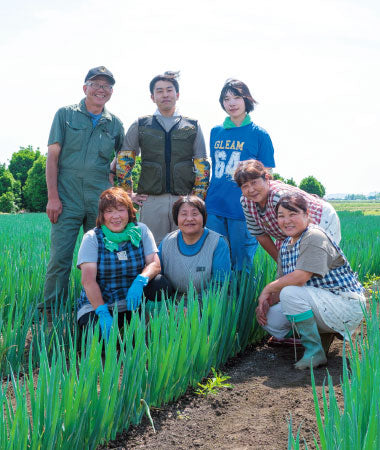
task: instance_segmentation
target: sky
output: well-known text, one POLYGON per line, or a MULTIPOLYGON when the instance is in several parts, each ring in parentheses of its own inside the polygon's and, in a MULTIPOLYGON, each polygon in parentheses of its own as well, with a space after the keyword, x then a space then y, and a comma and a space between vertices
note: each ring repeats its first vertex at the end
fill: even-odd
POLYGON ((247 84, 258 104, 251 117, 254 122, 269 132, 275 149, 276 171, 286 178, 293 177, 297 183, 306 176, 313 175, 325 186, 327 193, 367 193, 380 190, 380 2, 376 0, 241 0, 235 3, 230 0, 155 1, 151 0, 61 0, 15 0, 11 2, 0 2, 0 80, 2 87, 2 107, 0 113, 0 162, 8 162, 13 152, 29 144, 45 153, 49 131, 54 114, 59 107, 79 102, 83 95, 83 80, 90 68, 104 64, 114 74, 116 84, 107 108, 122 120, 126 129, 139 116, 154 113, 155 107, 150 98, 149 81, 157 74, 169 70, 180 71, 180 97, 178 106, 182 114, 198 119, 208 143, 210 129, 224 120, 225 115, 218 102, 220 91, 227 78, 239 78, 247 84))

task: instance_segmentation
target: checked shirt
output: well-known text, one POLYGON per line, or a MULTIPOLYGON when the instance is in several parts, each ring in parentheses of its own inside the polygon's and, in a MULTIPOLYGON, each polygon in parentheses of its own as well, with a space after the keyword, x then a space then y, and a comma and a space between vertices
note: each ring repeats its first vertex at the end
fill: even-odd
POLYGON ((297 188, 278 181, 271 180, 269 193, 265 211, 263 214, 259 212, 255 202, 242 195, 240 200, 246 219, 248 228, 252 235, 256 235, 267 234, 276 239, 276 247, 280 249, 282 241, 287 237, 282 232, 278 225, 275 208, 281 196, 283 195, 299 193, 305 198, 308 204, 309 216, 312 223, 316 224, 320 224, 323 207, 322 201, 317 197, 303 191, 297 188), (261 233, 255 232, 256 228, 261 228, 261 233))
MULTIPOLYGON (((140 274, 145 266, 145 260, 142 239, 138 248, 134 247, 130 241, 124 243, 118 251, 110 251, 106 249, 103 239, 104 235, 100 228, 94 228, 98 242, 98 250, 97 273, 96 280, 100 288, 105 303, 110 305, 126 299, 128 290, 136 276, 140 274), (126 256, 120 260, 121 253, 126 256)), ((86 304, 90 304, 83 287, 78 302, 78 311, 86 304)))
MULTIPOLYGON (((338 245, 326 234, 322 228, 314 225, 310 225, 319 229, 326 235, 340 255, 344 258, 345 262, 342 266, 331 270, 323 277, 312 276, 305 285, 326 289, 336 294, 343 291, 346 292, 355 292, 361 294, 365 291, 358 281, 356 275, 352 270, 349 263, 338 245)), ((303 236, 310 226, 302 233, 302 234, 294 246, 289 251, 288 246, 292 237, 288 237, 282 244, 280 251, 283 274, 286 275, 292 272, 296 269, 296 263, 299 256, 300 244, 303 236)))

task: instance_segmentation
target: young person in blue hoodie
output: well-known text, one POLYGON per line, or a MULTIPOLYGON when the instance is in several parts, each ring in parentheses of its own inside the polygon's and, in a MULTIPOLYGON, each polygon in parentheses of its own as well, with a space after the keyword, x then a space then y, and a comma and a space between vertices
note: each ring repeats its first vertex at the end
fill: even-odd
POLYGON ((265 130, 253 123, 249 114, 253 110, 256 103, 245 83, 235 79, 228 79, 222 89, 219 100, 223 109, 228 115, 223 124, 215 127, 211 130, 210 141, 210 153, 212 161, 212 179, 207 192, 206 203, 208 216, 207 227, 227 237, 230 243, 232 267, 236 270, 242 270, 244 263, 248 268, 252 263, 258 244, 256 239, 249 233, 242 208, 240 204, 241 190, 234 180, 233 175, 240 161, 254 159, 261 161, 266 168, 275 167, 273 146, 269 135, 265 130))

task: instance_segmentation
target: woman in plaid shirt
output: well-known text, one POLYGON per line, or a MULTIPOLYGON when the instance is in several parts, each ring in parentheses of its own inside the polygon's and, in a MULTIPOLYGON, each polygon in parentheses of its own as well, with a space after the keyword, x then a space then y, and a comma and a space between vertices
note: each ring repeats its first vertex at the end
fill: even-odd
POLYGON ((365 305, 364 289, 358 281, 342 251, 334 240, 321 227, 311 224, 307 201, 303 195, 296 193, 282 196, 277 203, 275 211, 280 229, 286 237, 279 250, 277 279, 264 288, 258 300, 259 304, 256 312, 258 321, 268 332, 277 338, 283 338, 291 335, 295 329, 301 335, 301 342, 305 349, 304 357, 294 365, 298 369, 316 367, 327 362, 326 354, 335 332, 346 339, 352 334, 363 318, 363 309, 365 305), (322 346, 320 334, 325 335, 326 349, 322 346))
POLYGON ((253 159, 240 162, 234 174, 234 178, 236 182, 241 189, 243 194, 240 199, 247 224, 247 227, 251 234, 258 240, 260 244, 272 257, 277 262, 278 250, 286 236, 279 226, 276 215, 276 206, 281 196, 287 194, 291 195, 296 194, 300 195, 306 200, 308 207, 310 221, 324 229, 333 238, 336 243, 339 243, 341 238, 340 231, 340 222, 335 210, 331 205, 315 195, 312 195, 296 187, 277 181, 272 180, 272 177, 263 164, 259 161, 253 159), (275 243, 270 237, 276 238, 275 243))
POLYGON ((80 327, 84 327, 89 323, 99 321, 103 337, 107 340, 113 323, 112 312, 116 306, 118 310, 119 327, 123 325, 125 318, 129 321, 133 312, 138 311, 144 294, 147 299, 154 301, 156 296, 160 299, 159 293, 161 289, 169 289, 169 282, 160 273, 161 268, 157 248, 152 234, 145 224, 136 221, 136 211, 127 192, 121 188, 113 187, 103 192, 100 197, 98 215, 95 228, 84 235, 78 254, 77 266, 82 272, 82 289, 80 297, 77 302, 77 319, 80 327))

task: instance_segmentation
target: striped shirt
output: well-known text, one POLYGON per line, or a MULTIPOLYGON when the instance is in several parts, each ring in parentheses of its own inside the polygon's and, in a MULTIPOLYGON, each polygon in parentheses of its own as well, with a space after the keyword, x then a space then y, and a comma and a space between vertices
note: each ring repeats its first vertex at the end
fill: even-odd
POLYGON ((281 230, 278 224, 275 209, 280 197, 286 194, 290 195, 297 193, 302 195, 308 203, 309 215, 311 222, 315 224, 320 224, 324 201, 318 197, 308 193, 294 186, 288 185, 282 182, 271 180, 269 183, 269 190, 267 203, 264 209, 261 209, 258 204, 242 195, 240 200, 247 224, 248 229, 254 237, 266 234, 276 239, 276 246, 279 248, 286 236, 281 230))

